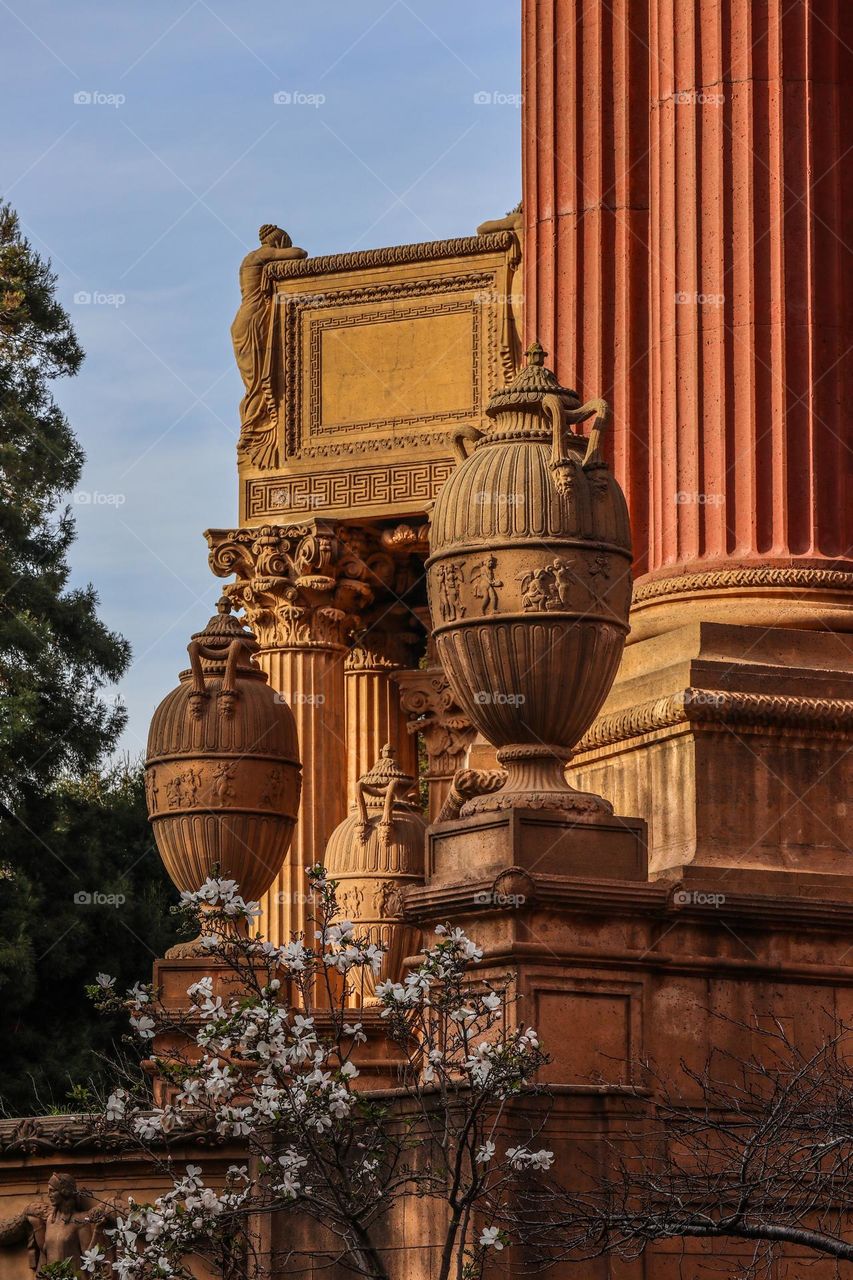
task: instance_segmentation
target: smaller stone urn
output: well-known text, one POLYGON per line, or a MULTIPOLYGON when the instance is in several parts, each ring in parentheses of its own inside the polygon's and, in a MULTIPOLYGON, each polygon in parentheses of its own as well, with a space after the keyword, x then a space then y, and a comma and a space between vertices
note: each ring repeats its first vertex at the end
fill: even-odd
MULTIPOLYGON (((179 686, 166 696, 155 711, 149 731, 145 773, 147 807, 157 846, 170 877, 181 891, 195 891, 214 873, 237 881, 244 900, 258 900, 278 875, 291 840, 298 809, 301 784, 296 728, 292 711, 270 688, 266 675, 253 662, 258 643, 230 612, 230 603, 222 598, 217 613, 189 644, 190 669, 181 672, 179 686)), ((192 944, 182 944, 168 954, 192 954, 192 944)))
POLYGON ((365 1005, 378 1003, 375 992, 377 982, 401 979, 404 958, 419 947, 420 930, 402 923, 403 892, 408 885, 423 883, 426 824, 417 805, 409 799, 415 780, 398 768, 393 747, 385 745, 375 766, 358 780, 356 802, 343 822, 332 832, 326 848, 325 863, 330 878, 338 882, 338 900, 342 916, 359 925, 358 933, 388 947, 379 976, 365 970, 358 998, 365 1005))

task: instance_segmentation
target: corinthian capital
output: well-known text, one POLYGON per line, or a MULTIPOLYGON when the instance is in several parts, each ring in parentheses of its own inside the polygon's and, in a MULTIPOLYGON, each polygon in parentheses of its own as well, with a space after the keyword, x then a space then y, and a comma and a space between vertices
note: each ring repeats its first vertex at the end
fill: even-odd
POLYGON ((421 735, 427 753, 430 777, 437 779, 450 779, 459 768, 463 767, 466 755, 478 733, 456 702, 445 675, 439 668, 400 671, 393 677, 401 692, 400 703, 409 720, 408 729, 421 735))
POLYGON ((354 629, 359 625, 359 611, 371 604, 375 594, 367 582, 352 577, 345 572, 342 544, 334 528, 314 520, 296 525, 272 525, 231 530, 208 530, 205 535, 210 549, 209 561, 212 572, 221 578, 236 574, 236 581, 224 587, 235 607, 243 608, 262 648, 345 648, 354 629))

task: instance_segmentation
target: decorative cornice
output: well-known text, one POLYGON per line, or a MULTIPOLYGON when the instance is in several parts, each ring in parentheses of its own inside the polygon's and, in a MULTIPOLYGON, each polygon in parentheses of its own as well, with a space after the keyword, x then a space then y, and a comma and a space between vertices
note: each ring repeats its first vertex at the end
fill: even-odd
POLYGON ((505 252, 517 249, 518 238, 511 229, 480 235, 409 244, 271 263, 267 268, 268 278, 281 280, 395 265, 470 256, 492 252, 505 252))
POLYGON ((744 589, 805 588, 814 590, 849 591, 853 594, 853 572, 813 568, 757 566, 753 568, 725 569, 691 573, 634 584, 633 607, 663 597, 687 593, 744 589))
MULTIPOLYGON (((546 876, 509 866, 490 879, 409 888, 405 897, 404 918, 422 924, 456 914, 505 915, 527 910, 551 910, 588 916, 640 916, 673 922, 676 918, 686 925, 712 927, 725 923, 758 930, 791 929, 847 933, 853 925, 853 877, 850 897, 821 899, 727 890, 724 869, 715 888, 695 889, 677 879, 647 882, 546 876), (500 892, 510 882, 523 893, 500 892)), ((653 964, 661 955, 644 948, 635 954, 653 964)), ((525 945, 517 943, 513 949, 523 950, 525 945)), ((549 935, 549 950, 553 944, 553 935, 549 935)), ((616 957, 621 962, 628 952, 616 957)), ((849 969, 853 979, 853 960, 849 969)))
MULTIPOLYGON (((139 1156, 139 1146, 125 1132, 104 1129, 102 1117, 92 1115, 54 1115, 0 1120, 0 1157, 33 1156, 56 1153, 67 1154, 81 1154, 85 1152, 125 1152, 135 1156, 139 1156)), ((181 1130, 161 1138, 153 1144, 166 1147, 183 1146, 220 1148, 230 1144, 210 1126, 193 1130, 181 1130)))
POLYGON ((726 729, 732 727, 747 731, 808 729, 834 733, 853 731, 853 700, 798 697, 781 694, 760 694, 688 687, 680 692, 633 706, 617 713, 601 716, 588 731, 577 747, 575 756, 632 738, 681 725, 697 725, 726 729))

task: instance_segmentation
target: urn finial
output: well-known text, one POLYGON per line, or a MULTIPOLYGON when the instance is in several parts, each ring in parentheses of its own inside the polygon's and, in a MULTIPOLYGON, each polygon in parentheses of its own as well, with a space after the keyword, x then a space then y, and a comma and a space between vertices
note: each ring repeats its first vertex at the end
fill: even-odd
POLYGON ((535 339, 527 350, 526 355, 528 365, 537 366, 543 366, 548 353, 544 349, 538 339, 535 339))

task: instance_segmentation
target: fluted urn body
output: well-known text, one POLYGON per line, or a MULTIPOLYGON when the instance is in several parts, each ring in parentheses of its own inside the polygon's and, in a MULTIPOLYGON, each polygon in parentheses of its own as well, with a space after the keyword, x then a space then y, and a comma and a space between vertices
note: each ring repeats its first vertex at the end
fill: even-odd
POLYGON ((461 813, 517 806, 566 808, 581 816, 610 809, 602 799, 571 790, 563 774, 572 750, 598 713, 615 677, 627 633, 631 591, 630 527, 624 496, 597 449, 608 408, 599 400, 581 406, 575 392, 561 387, 543 362, 545 354, 536 343, 528 354, 528 364, 509 387, 493 396, 487 411, 494 424, 484 436, 470 429, 459 435, 477 439, 474 448, 449 477, 436 501, 431 524, 428 582, 434 639, 440 661, 455 695, 472 722, 494 747, 509 775, 502 790, 468 801, 461 813), (595 416, 589 439, 571 429, 574 424, 595 416))
POLYGON ((221 600, 218 613, 188 646, 191 668, 180 673, 180 683, 157 707, 150 726, 146 762, 146 794, 149 816, 160 855, 174 883, 180 890, 195 891, 214 873, 237 881, 244 900, 256 900, 269 888, 280 869, 290 843, 298 811, 301 779, 295 723, 290 707, 278 699, 252 657, 258 644, 230 613, 228 601, 221 600))
POLYGON ((387 947, 380 974, 364 971, 356 998, 365 1004, 375 1003, 375 983, 389 979, 397 981, 402 977, 404 958, 418 949, 420 931, 403 923, 403 892, 408 885, 423 884, 426 824, 417 805, 408 798, 415 781, 397 766, 392 748, 386 744, 375 766, 357 781, 357 800, 344 820, 333 832, 326 847, 325 864, 330 877, 339 883, 337 896, 342 915, 358 925, 358 934, 387 947))

